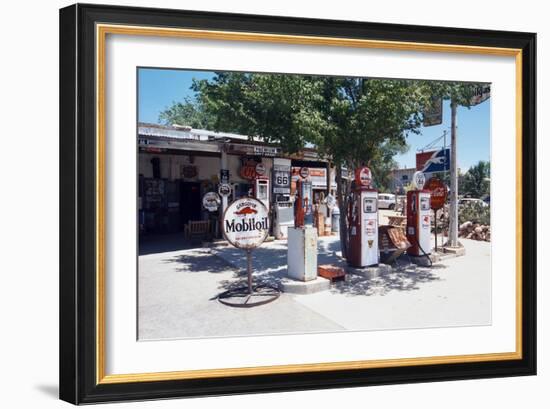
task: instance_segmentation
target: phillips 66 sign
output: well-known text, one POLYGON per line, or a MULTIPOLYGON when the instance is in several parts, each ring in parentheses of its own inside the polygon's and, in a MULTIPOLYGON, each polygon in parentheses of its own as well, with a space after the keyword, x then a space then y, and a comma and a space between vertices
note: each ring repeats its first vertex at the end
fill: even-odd
POLYGON ((269 230, 269 222, 268 211, 264 204, 258 200, 253 198, 242 198, 233 202, 226 210, 223 216, 222 223, 222 231, 225 238, 229 243, 238 248, 245 249, 251 249, 257 247, 262 244, 267 237, 269 230))

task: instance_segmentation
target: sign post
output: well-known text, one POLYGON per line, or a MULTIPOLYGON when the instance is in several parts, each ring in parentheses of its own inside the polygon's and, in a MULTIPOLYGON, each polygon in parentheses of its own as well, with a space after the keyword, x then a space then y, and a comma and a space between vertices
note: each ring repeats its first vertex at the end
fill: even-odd
POLYGON ((260 246, 268 236, 269 228, 269 215, 268 210, 262 202, 254 198, 247 197, 236 200, 227 207, 222 218, 222 232, 225 239, 234 247, 245 250, 247 262, 247 286, 228 290, 218 295, 218 300, 223 304, 236 307, 250 307, 265 304, 278 298, 280 294, 279 290, 267 285, 253 287, 252 266, 252 250, 260 246))
POLYGON ((246 250, 247 256, 247 275, 248 293, 252 295, 253 290, 252 283, 252 252, 251 248, 246 250))

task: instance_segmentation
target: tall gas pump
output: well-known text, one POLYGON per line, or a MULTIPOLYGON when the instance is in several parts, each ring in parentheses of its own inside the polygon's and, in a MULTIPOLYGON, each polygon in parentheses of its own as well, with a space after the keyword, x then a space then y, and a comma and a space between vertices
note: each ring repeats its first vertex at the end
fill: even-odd
POLYGON ((422 172, 416 172, 413 177, 414 190, 407 191, 407 238, 411 245, 406 252, 413 256, 428 256, 431 252, 431 243, 430 239, 431 233, 431 227, 430 200, 431 196, 430 191, 424 189, 425 178, 422 172))
POLYGON ((355 179, 350 198, 348 212, 348 220, 349 226, 348 233, 349 241, 348 260, 349 264, 355 267, 365 267, 375 265, 379 263, 378 239, 378 191, 371 187, 372 178, 370 169, 365 166, 356 170, 355 175, 355 179))
POLYGON ((309 175, 309 170, 306 168, 301 168, 300 173, 301 179, 296 180, 296 196, 294 204, 295 214, 295 227, 301 227, 305 225, 310 226, 313 224, 313 210, 312 201, 313 199, 312 182, 308 179, 309 175))
POLYGON ((254 190, 253 188, 254 197, 263 203, 265 207, 269 210, 270 208, 270 181, 268 177, 259 176, 254 179, 254 190))
POLYGON ((312 183, 307 179, 309 175, 307 168, 300 169, 300 178, 296 183, 296 197, 294 203, 294 227, 288 227, 288 248, 287 252, 288 276, 296 280, 305 281, 311 281, 317 279, 317 231, 312 225, 313 218, 312 211, 312 183))

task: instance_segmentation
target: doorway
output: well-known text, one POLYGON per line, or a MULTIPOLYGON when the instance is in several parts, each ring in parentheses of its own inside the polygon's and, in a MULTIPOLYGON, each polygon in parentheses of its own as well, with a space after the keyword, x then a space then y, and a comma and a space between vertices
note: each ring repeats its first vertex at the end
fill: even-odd
POLYGON ((181 182, 180 197, 180 208, 181 224, 182 228, 191 220, 201 220, 201 205, 200 182, 181 182))

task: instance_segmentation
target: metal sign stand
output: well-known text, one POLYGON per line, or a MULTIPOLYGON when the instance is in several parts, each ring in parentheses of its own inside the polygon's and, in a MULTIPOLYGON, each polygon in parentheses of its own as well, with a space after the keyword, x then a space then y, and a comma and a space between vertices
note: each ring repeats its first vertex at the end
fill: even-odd
POLYGON ((434 226, 435 244, 435 251, 437 254, 438 249, 437 236, 437 209, 434 209, 434 226))
POLYGON ((252 253, 251 249, 247 249, 246 251, 247 255, 247 267, 248 291, 251 295, 253 293, 252 282, 252 262, 251 253, 252 253))
POLYGON ((280 297, 280 290, 277 288, 266 284, 253 287, 252 272, 252 249, 246 249, 247 265, 247 286, 240 287, 228 290, 218 295, 217 299, 221 303, 228 306, 242 308, 248 308, 263 305, 271 302, 280 297))

